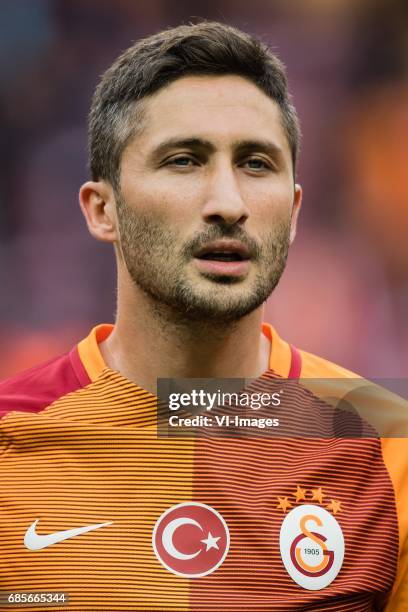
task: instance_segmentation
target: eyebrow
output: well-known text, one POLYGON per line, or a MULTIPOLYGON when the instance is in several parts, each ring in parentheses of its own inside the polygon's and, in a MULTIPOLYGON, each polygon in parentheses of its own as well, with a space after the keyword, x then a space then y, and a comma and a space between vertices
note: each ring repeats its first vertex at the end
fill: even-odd
MULTIPOLYGON (((205 139, 197 137, 189 137, 187 138, 171 138, 159 144, 151 153, 149 157, 153 160, 157 160, 167 153, 170 149, 183 148, 200 149, 212 153, 217 149, 213 143, 205 139)), ((278 145, 271 141, 262 139, 240 139, 242 140, 233 141, 232 146, 237 153, 241 153, 257 151, 263 152, 274 158, 282 157, 283 153, 282 149, 278 145)))

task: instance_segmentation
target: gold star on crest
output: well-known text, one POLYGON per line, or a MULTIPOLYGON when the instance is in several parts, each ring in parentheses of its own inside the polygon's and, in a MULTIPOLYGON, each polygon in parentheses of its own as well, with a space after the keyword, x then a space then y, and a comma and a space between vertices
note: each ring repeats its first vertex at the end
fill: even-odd
POLYGON ((324 495, 321 487, 320 487, 316 489, 312 489, 312 499, 313 501, 317 501, 321 504, 323 503, 323 499, 324 495))
POLYGON ((297 489, 293 494, 296 498, 296 502, 307 500, 306 499, 307 490, 298 485, 297 484, 297 489))
POLYGON ((337 512, 341 512, 342 510, 341 506, 341 502, 332 499, 330 504, 329 504, 325 507, 333 512, 333 514, 337 514, 337 512))
POLYGON ((289 501, 287 497, 277 497, 279 503, 277 504, 276 508, 281 509, 282 509, 285 513, 288 508, 292 507, 292 505, 289 501))

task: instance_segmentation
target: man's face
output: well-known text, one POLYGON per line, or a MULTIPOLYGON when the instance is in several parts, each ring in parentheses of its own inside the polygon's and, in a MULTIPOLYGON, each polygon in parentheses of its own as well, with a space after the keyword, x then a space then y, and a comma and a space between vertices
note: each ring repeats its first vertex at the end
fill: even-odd
POLYGON ((173 82, 150 98, 146 106, 146 124, 142 132, 129 143, 122 156, 119 194, 117 200, 121 253, 133 283, 156 301, 188 319, 224 322, 237 320, 259 307, 274 289, 283 271, 300 198, 300 192, 295 195, 290 149, 281 123, 279 107, 253 84, 238 76, 188 76, 173 82))

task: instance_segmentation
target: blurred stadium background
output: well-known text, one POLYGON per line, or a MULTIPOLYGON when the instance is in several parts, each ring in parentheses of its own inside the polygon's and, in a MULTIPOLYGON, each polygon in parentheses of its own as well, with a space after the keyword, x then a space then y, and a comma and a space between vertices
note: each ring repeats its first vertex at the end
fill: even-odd
POLYGON ((368 376, 401 377, 408 376, 408 4, 401 0, 81 0, 1 0, 0 39, 0 278, 0 379, 67 349, 97 323, 113 321, 115 306, 115 268, 111 248, 89 238, 77 204, 78 187, 86 177, 86 118, 93 90, 102 71, 133 41, 161 29, 200 17, 230 23, 262 37, 279 55, 288 68, 291 91, 302 122, 303 143, 298 177, 304 188, 304 205, 298 237, 291 251, 285 276, 267 304, 266 317, 288 341, 368 376))

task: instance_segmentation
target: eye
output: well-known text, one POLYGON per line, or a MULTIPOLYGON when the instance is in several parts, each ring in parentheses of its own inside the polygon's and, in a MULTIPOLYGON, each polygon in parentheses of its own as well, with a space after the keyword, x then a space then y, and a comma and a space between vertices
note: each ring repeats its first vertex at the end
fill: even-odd
POLYGON ((264 160, 260 158, 257 158, 253 157, 255 158, 250 158, 244 161, 242 165, 246 166, 251 170, 259 171, 266 170, 270 169, 270 165, 264 160))
POLYGON ((192 158, 188 156, 184 155, 182 156, 176 157, 171 159, 167 161, 165 165, 180 167, 190 167, 197 164, 197 162, 192 158))

